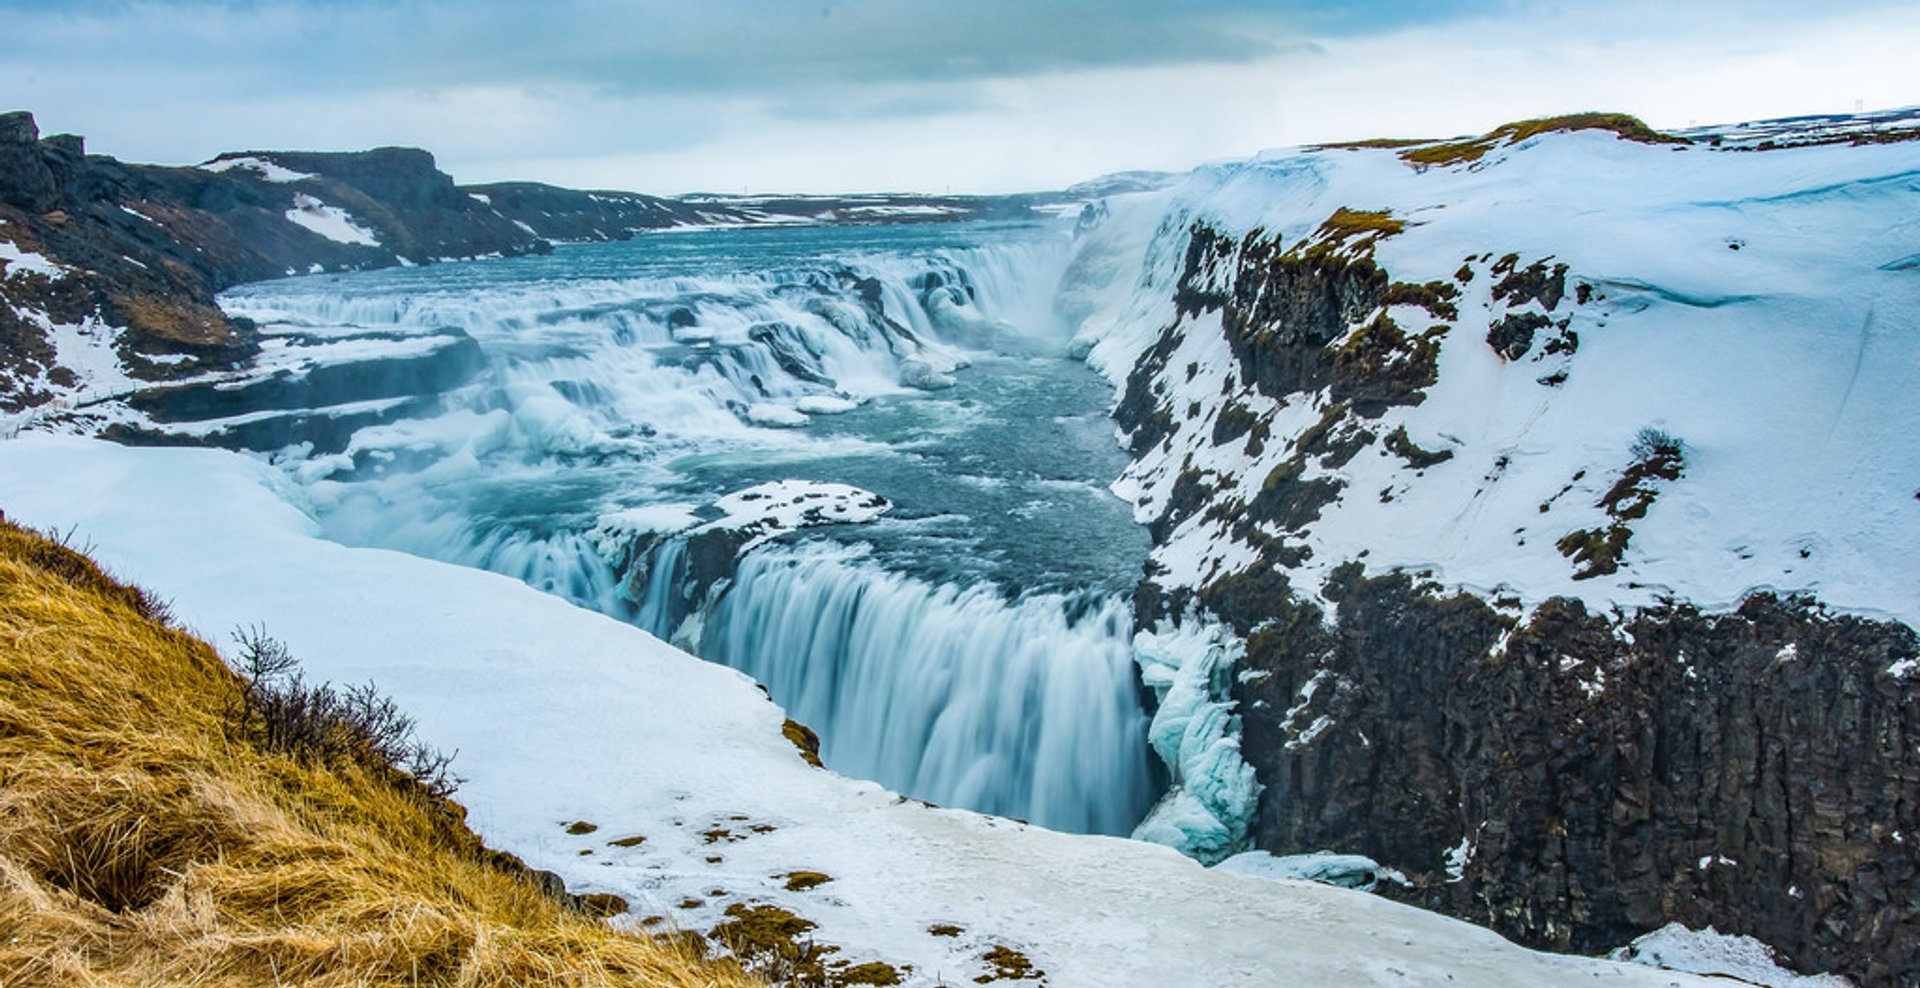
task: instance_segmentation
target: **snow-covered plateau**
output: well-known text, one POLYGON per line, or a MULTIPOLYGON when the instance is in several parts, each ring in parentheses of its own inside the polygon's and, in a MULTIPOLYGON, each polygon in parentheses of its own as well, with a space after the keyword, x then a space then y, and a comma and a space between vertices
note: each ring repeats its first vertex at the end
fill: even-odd
POLYGON ((218 643, 239 627, 262 626, 289 646, 314 676, 340 682, 374 681, 418 717, 424 734, 457 754, 470 823, 490 842, 564 876, 573 891, 615 891, 635 906, 625 923, 661 915, 675 928, 707 929, 734 903, 777 903, 818 925, 811 936, 852 960, 911 965, 910 984, 951 984, 994 974, 985 953, 1004 946, 1031 959, 1035 980, 1056 986, 1344 984, 1617 985, 1680 986, 1705 981, 1639 966, 1524 951, 1479 928, 1347 889, 1210 870, 1164 847, 1121 839, 1063 834, 965 811, 933 808, 808 765, 781 733, 782 713, 743 675, 675 651, 639 630, 498 576, 384 550, 346 547, 317 538, 315 522, 282 496, 295 492, 275 468, 223 451, 137 450, 86 439, 29 435, 0 445, 0 499, 12 519, 83 538, 106 565, 170 598, 183 624, 218 643), (829 881, 789 892, 795 872, 817 872, 829 881))
MULTIPOLYGON (((1328 425, 1346 395, 1337 382, 1282 391, 1253 381, 1257 371, 1220 326, 1221 309, 1176 313, 1175 297, 1192 226, 1214 230, 1232 251, 1196 273, 1207 289, 1230 293, 1248 234, 1291 248, 1324 244, 1370 258, 1395 284, 1438 290, 1389 293, 1344 322, 1330 348, 1367 346, 1367 327, 1384 314, 1410 342, 1381 357, 1425 364, 1406 397, 1358 418, 1379 439, 1336 467, 1310 462, 1299 480, 1335 479, 1342 488, 1294 538, 1303 559, 1284 567, 1299 587, 1317 588, 1333 568, 1364 555, 1369 571, 1403 568, 1488 597, 1513 595, 1527 608, 1550 596, 1574 597, 1602 610, 1673 597, 1724 610, 1756 590, 1811 594, 1848 613, 1920 622, 1920 588, 1910 550, 1920 543, 1920 422, 1906 397, 1920 392, 1920 292, 1914 261, 1920 203, 1920 142, 1754 152, 1633 142, 1595 130, 1539 136, 1454 165, 1414 166, 1392 149, 1313 149, 1206 167, 1167 198, 1127 204, 1152 216, 1111 222, 1082 255, 1147 266, 1138 277, 1116 276, 1080 330, 1093 362, 1123 386, 1138 357, 1175 325, 1154 402, 1181 423, 1168 442, 1146 449, 1120 483, 1144 523, 1162 517, 1183 473, 1204 476, 1220 498, 1247 503, 1296 451, 1289 439, 1328 425), (1612 571, 1588 576, 1556 543, 1568 532, 1613 524, 1602 499, 1636 461, 1635 440, 1648 429, 1672 439, 1685 455, 1679 478, 1648 480, 1653 496, 1612 571), (1488 329, 1516 316, 1537 327, 1505 354, 1487 341, 1488 329), (1337 212, 1384 215, 1375 231, 1324 226, 1337 212), (1274 438, 1255 453, 1244 439, 1254 430, 1274 438), (1232 442, 1219 438, 1237 419, 1245 423, 1232 442)), ((1259 549, 1232 531, 1240 518, 1195 517, 1178 526, 1155 552, 1163 586, 1197 586, 1248 565, 1259 549)))

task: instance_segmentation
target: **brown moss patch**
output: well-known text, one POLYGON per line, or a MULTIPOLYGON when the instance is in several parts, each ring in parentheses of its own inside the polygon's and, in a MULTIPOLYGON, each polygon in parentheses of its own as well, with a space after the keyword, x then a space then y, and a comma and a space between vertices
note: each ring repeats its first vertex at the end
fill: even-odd
POLYGON ((151 340, 191 347, 224 346, 230 342, 233 334, 232 326, 218 308, 182 298, 158 295, 115 295, 108 298, 109 321, 122 323, 129 329, 151 340))
POLYGON ((984 952, 981 958, 990 966, 991 972, 973 978, 976 983, 984 984, 1002 980, 1039 980, 1045 978, 1045 972, 1035 967, 1029 958, 1021 952, 1005 946, 996 946, 984 952))
POLYGON ((1434 451, 1425 450, 1410 439, 1403 423, 1388 435, 1384 442, 1386 449, 1399 456, 1413 469, 1424 469, 1453 458, 1453 451, 1445 449, 1434 451))
POLYGON ((819 754, 820 740, 816 732, 804 724, 789 718, 783 724, 782 733, 800 752, 802 757, 808 764, 818 768, 825 768, 819 754))
POLYGON ((887 986, 900 985, 903 980, 902 972, 890 964, 875 961, 849 967, 841 971, 834 978, 840 985, 864 985, 887 986))
POLYGON ((1690 144, 1689 140, 1655 131, 1637 118, 1627 114, 1587 112, 1513 122, 1502 125, 1486 135, 1468 140, 1428 144, 1403 150, 1399 157, 1410 164, 1421 167, 1468 164, 1479 160, 1495 147, 1516 143, 1545 133, 1599 130, 1611 132, 1621 139, 1648 144, 1690 144))
POLYGON ((784 888, 788 891, 805 891, 833 881, 830 875, 814 871, 795 871, 784 876, 786 879, 784 888))
POLYGON ((1413 305, 1424 309, 1436 319, 1455 320, 1459 318, 1457 306, 1453 303, 1460 293, 1458 288, 1447 282, 1435 280, 1420 284, 1401 282, 1390 283, 1380 299, 1383 305, 1413 305))
POLYGON ((604 918, 624 914, 629 910, 629 902, 621 896, 611 893, 588 893, 575 896, 575 905, 585 914, 599 918, 604 918))
POLYGON ((1310 259, 1336 254, 1352 256, 1370 255, 1377 240, 1404 232, 1408 223, 1393 217, 1390 210, 1360 210, 1338 207, 1304 243, 1304 249, 1299 244, 1288 254, 1298 252, 1302 257, 1310 259))

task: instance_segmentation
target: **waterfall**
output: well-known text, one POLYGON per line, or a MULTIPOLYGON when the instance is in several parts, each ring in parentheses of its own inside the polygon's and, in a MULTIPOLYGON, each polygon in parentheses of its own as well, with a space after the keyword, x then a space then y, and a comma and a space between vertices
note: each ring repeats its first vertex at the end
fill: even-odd
POLYGON ((1068 597, 1042 594, 1008 602, 988 587, 935 586, 864 565, 857 550, 813 544, 749 554, 705 627, 701 652, 761 680, 794 717, 819 729, 827 764, 843 773, 868 778, 937 804, 964 806, 1068 831, 1126 834, 1152 799, 1144 742, 1146 721, 1133 686, 1130 612, 1123 601, 1109 598, 1077 609, 1068 597))
MULTIPOLYGON (((487 364, 478 379, 439 395, 441 413, 358 429, 338 455, 276 454, 302 485, 327 537, 493 570, 649 630, 764 681, 778 702, 821 734, 828 765, 932 802, 1001 814, 1064 830, 1128 834, 1154 799, 1124 600, 1087 593, 1004 597, 985 575, 977 587, 892 571, 861 550, 824 539, 752 550, 737 563, 691 552, 683 533, 719 494, 791 464, 859 460, 858 470, 900 455, 951 462, 989 492, 1032 484, 1031 502, 1055 498, 1025 466, 993 479, 992 449, 943 450, 928 417, 880 413, 883 433, 848 433, 841 418, 803 428, 813 415, 913 402, 985 350, 1017 355, 993 373, 1034 373, 1031 357, 1064 352, 1067 334, 1050 313, 1067 246, 1045 229, 963 232, 905 228, 706 232, 556 250, 552 256, 294 279, 239 287, 221 299, 228 312, 255 320, 280 348, 344 340, 362 351, 457 327, 478 342, 487 364), (671 514, 645 545, 614 550, 593 535, 602 518, 638 510, 671 514), (726 579, 724 594, 706 599, 712 580, 726 579), (690 595, 693 568, 708 582, 690 595)), ((951 504, 944 525, 1026 509, 1023 501, 951 504)), ((949 391, 924 413, 963 421, 976 398, 949 391)), ((991 544, 998 529, 983 523, 974 536, 985 560, 1028 550, 991 544)))

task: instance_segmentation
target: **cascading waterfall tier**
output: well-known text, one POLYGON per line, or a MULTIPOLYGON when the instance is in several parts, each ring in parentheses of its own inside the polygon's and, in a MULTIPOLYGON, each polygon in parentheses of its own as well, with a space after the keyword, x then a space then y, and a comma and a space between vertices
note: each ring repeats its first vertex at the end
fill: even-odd
POLYGON ((1145 542, 1104 486, 1123 464, 1103 411, 1111 392, 1065 355, 1066 333, 1051 320, 1050 301, 1067 253, 1058 228, 703 231, 560 249, 548 257, 296 279, 243 287, 222 301, 285 340, 395 340, 459 330, 479 345, 486 369, 429 410, 355 431, 339 452, 280 451, 329 536, 493 570, 640 626, 762 680, 795 717, 820 731, 829 766, 920 798, 1079 831, 1127 834, 1154 800, 1123 592, 1137 574, 1145 542), (740 551, 745 540, 689 539, 725 494, 789 477, 879 490, 900 509, 887 523, 740 551))
POLYGON ((1069 831, 1125 834, 1152 799, 1144 741, 1146 724, 1132 683, 1131 612, 1121 599, 1075 600, 1050 593, 1007 601, 989 587, 936 586, 866 566, 855 549, 814 544, 750 553, 706 622, 700 643, 702 654, 754 676, 797 718, 820 728, 823 756, 831 767, 943 805, 964 806, 1069 831))

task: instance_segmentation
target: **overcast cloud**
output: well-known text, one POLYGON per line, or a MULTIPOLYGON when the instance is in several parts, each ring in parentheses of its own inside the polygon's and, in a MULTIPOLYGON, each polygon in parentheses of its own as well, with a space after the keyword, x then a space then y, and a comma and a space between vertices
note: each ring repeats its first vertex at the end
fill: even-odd
POLYGON ((251 3, 192 0, 80 3, 0 1, 0 103, 35 111, 44 129, 87 133, 93 149, 135 160, 187 163, 239 148, 347 149, 397 143, 428 147, 460 181, 518 178, 651 191, 893 189, 991 191, 1053 187, 1120 168, 1174 168, 1290 143, 1384 135, 1442 135, 1483 130, 1508 118, 1585 109, 1623 109, 1664 125, 1920 103, 1906 66, 1920 42, 1920 4, 1882 0, 1556 3, 1521 0, 1366 0, 1351 3, 1131 0, 1055 2, 1003 0, 708 0, 686 3, 597 0, 422 2, 359 0, 251 3))

